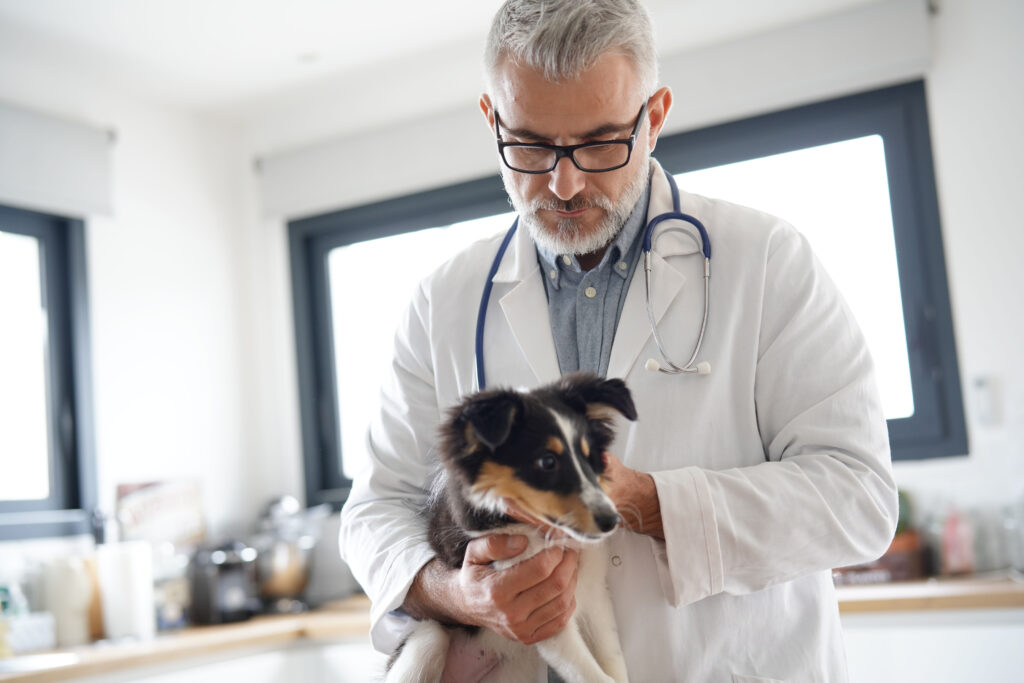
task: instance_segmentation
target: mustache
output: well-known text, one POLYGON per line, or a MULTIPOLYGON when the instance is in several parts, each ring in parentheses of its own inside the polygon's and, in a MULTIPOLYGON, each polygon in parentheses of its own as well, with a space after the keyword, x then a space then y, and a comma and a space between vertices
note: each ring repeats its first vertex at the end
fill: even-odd
POLYGON ((536 212, 542 210, 549 210, 571 212, 589 208, 599 208, 609 212, 614 209, 614 205, 608 198, 601 195, 591 197, 582 197, 578 196, 566 201, 555 198, 545 199, 535 199, 530 202, 529 207, 532 212, 536 212))

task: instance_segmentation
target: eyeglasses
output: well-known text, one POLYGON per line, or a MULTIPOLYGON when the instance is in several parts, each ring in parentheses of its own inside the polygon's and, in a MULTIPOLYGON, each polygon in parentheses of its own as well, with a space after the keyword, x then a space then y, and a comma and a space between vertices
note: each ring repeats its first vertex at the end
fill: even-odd
POLYGON ((579 170, 592 173, 612 171, 626 166, 630 159, 632 150, 646 114, 647 102, 643 103, 629 138, 585 143, 565 146, 537 143, 504 142, 501 138, 498 113, 494 112, 496 134, 499 153, 506 166, 517 172, 533 174, 543 174, 553 171, 562 157, 568 157, 579 170))

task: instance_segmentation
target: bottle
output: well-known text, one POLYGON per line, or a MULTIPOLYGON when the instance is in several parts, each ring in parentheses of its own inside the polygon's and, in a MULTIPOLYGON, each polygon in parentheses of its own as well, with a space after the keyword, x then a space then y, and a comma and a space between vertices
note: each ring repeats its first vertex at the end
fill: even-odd
POLYGON ((942 574, 955 575, 968 574, 974 571, 974 544, 973 531, 970 521, 965 517, 954 507, 950 511, 944 524, 942 536, 942 574))

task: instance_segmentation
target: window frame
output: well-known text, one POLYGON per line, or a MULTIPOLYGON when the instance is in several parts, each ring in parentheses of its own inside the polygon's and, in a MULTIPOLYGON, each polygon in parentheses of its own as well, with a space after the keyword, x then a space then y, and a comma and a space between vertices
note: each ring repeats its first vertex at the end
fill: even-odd
POLYGON ((86 269, 85 225, 82 220, 0 205, 0 224, 5 232, 30 236, 39 240, 43 297, 46 301, 50 349, 47 378, 47 419, 49 435, 51 491, 49 498, 29 501, 0 501, 0 540, 4 541, 91 533, 92 516, 98 505, 94 440, 89 314, 86 269))
MULTIPOLYGON (((328 255, 332 249, 362 241, 390 236, 438 225, 444 225, 509 211, 509 202, 499 175, 317 216, 291 221, 288 225, 300 410, 300 428, 302 436, 306 499, 308 506, 327 502, 339 508, 348 497, 353 482, 343 474, 339 416, 335 376, 333 324, 328 269, 328 255), (424 226, 423 216, 430 216, 431 225, 424 226)), ((372 297, 373 283, 367 283, 367 290, 372 297)))
MULTIPOLYGON (((915 81, 659 138, 656 156, 666 171, 676 174, 874 134, 883 137, 915 410, 911 417, 887 420, 893 460, 914 460, 967 454, 968 446, 933 165, 924 81, 915 81)), ((508 211, 508 201, 499 175, 290 222, 289 232, 306 490, 308 504, 328 502, 340 507, 353 483, 342 475, 337 405, 327 253, 338 246, 508 211)))

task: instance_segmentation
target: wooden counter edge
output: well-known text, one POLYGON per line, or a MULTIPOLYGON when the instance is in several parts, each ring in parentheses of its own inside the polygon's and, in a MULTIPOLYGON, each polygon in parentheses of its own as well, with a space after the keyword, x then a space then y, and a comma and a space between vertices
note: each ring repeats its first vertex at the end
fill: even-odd
POLYGON ((961 579, 932 579, 921 581, 873 585, 836 587, 840 614, 854 614, 935 610, 1004 609, 1024 608, 1024 583, 1010 578, 987 580, 965 578, 961 579))
POLYGON ((67 665, 27 672, 0 673, 0 683, 51 683, 163 663, 169 661, 240 649, 269 645, 280 645, 306 638, 325 641, 367 636, 369 632, 369 600, 361 595, 333 603, 317 611, 294 615, 259 616, 243 622, 190 628, 180 631, 163 633, 152 640, 93 645, 58 651, 77 655, 78 661, 67 665))
MULTIPOLYGON (((305 614, 256 617, 248 621, 222 625, 190 628, 182 631, 162 634, 150 641, 94 645, 59 652, 77 654, 79 661, 69 665, 22 673, 0 673, 0 683, 51 683, 163 663, 167 661, 271 644, 284 644, 302 639, 327 642, 368 636, 370 600, 365 596, 357 595, 305 614)), ((982 581, 964 579, 960 580, 940 580, 861 586, 841 586, 836 589, 841 614, 853 614, 931 610, 1024 608, 1024 583, 1010 579, 982 581)))

